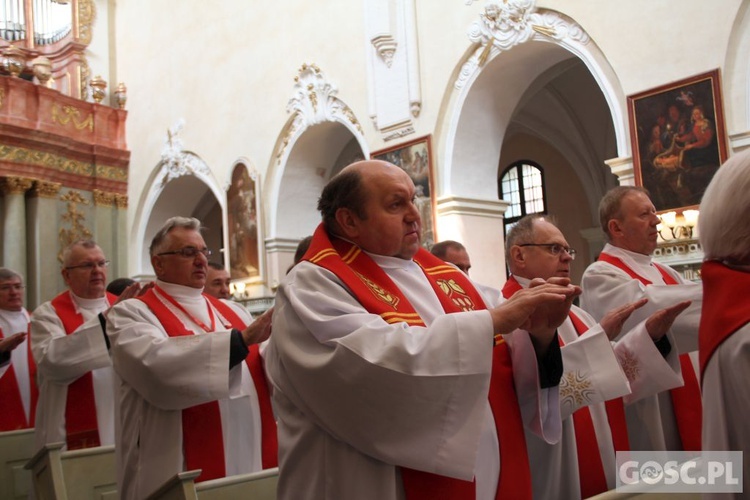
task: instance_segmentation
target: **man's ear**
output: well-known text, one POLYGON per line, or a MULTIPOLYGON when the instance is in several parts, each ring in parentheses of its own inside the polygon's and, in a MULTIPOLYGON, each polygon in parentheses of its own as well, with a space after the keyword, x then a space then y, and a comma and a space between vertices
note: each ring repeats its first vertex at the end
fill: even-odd
POLYGON ((150 260, 153 268, 157 276, 161 275, 162 268, 163 268, 162 264, 161 259, 158 255, 152 255, 150 260))
POLYGON ((517 245, 513 245, 510 249, 510 254, 508 257, 510 261, 517 267, 524 268, 526 264, 523 248, 517 245))
POLYGON ((359 222, 360 220, 352 210, 348 208, 342 207, 337 210, 335 216, 336 221, 342 233, 342 235, 348 239, 352 240, 360 235, 360 226, 359 222))
POLYGON ((607 224, 609 235, 612 237, 622 234, 622 226, 619 220, 615 219, 610 219, 607 224))

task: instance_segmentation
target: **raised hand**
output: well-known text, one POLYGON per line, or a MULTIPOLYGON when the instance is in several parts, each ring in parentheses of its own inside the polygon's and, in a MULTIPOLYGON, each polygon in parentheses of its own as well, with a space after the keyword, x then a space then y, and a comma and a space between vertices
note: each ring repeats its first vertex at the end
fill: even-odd
POLYGON ((248 347, 262 342, 269 338, 271 333, 271 321, 273 312, 273 308, 271 308, 255 319, 247 328, 241 332, 243 340, 248 347))
POLYGON ((22 343, 26 337, 26 332, 19 332, 4 338, 0 340, 0 353, 3 353, 12 351, 22 343))
POLYGON ((633 312, 647 303, 649 299, 643 298, 624 305, 608 312, 602 319, 600 323, 610 341, 615 339, 620 333, 624 324, 633 312))
POLYGON ((554 331, 565 318, 572 302, 573 298, 581 293, 580 287, 570 285, 570 280, 563 278, 552 278, 548 283, 543 280, 533 280, 529 288, 520 290, 504 303, 490 311, 491 312, 496 333, 507 334, 518 328, 529 331, 533 338, 536 333, 540 344, 547 345, 554 335, 554 331))
POLYGON ((691 301, 682 301, 670 307, 662 309, 652 314, 646 321, 646 330, 654 341, 657 341, 663 337, 672 325, 677 316, 690 306, 691 301))

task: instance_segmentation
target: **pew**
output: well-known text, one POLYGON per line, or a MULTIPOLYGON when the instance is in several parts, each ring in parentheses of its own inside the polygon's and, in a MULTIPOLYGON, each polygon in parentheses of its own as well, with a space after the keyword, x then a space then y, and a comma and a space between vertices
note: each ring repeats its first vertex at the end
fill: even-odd
POLYGON ((200 470, 187 471, 176 474, 154 493, 149 496, 149 500, 229 500, 239 498, 251 500, 276 500, 276 487, 278 479, 278 467, 253 473, 232 476, 198 483, 194 480, 199 476, 200 470))
POLYGON ((0 499, 27 499, 31 486, 31 473, 23 467, 34 454, 34 428, 12 431, 0 432, 0 499))
POLYGON ((47 445, 36 453, 26 466, 31 472, 37 500, 117 500, 116 471, 114 445, 68 451, 63 451, 64 443, 60 442, 47 445))

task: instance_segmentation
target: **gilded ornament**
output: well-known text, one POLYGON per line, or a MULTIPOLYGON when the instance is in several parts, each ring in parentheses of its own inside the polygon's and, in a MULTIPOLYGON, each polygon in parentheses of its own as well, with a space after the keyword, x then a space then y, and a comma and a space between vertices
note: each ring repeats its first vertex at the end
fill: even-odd
POLYGON ((61 188, 62 184, 60 183, 41 180, 35 180, 33 188, 31 194, 33 197, 46 198, 56 198, 61 188))
POLYGON ((72 122, 74 126, 77 130, 81 130, 85 128, 88 128, 90 132, 93 132, 93 127, 94 123, 93 118, 93 113, 89 114, 85 120, 79 120, 80 114, 80 110, 79 110, 73 106, 68 105, 62 106, 62 115, 59 105, 53 104, 51 112, 52 112, 52 121, 64 126, 72 122))
POLYGON ((118 85, 114 94, 115 102, 119 110, 120 109, 124 109, 127 101, 127 89, 124 83, 120 82, 118 85))
POLYGON ((0 106, 1 108, 4 101, 5 95, 5 89, 0 89, 0 106))
POLYGON ((92 78, 89 84, 92 89, 92 97, 94 101, 98 104, 100 104, 106 94, 107 82, 99 75, 92 78))
POLYGON ((93 190, 94 206, 106 206, 110 207, 114 206, 115 202, 115 193, 106 192, 96 189, 93 190))
POLYGON ((9 176, 1 179, 0 188, 4 194, 23 194, 31 188, 33 184, 33 179, 25 178, 23 177, 9 176))
POLYGON ((89 205, 89 200, 84 199, 78 191, 69 190, 67 194, 60 196, 59 200, 67 203, 67 212, 61 215, 61 225, 70 224, 69 228, 62 227, 59 231, 59 241, 61 250, 58 254, 58 260, 62 263, 62 250, 72 243, 80 239, 89 239, 92 235, 91 231, 85 226, 86 219, 85 214, 78 210, 78 204, 89 205))
POLYGON ((92 37, 92 28, 96 15, 94 0, 78 0, 78 41, 86 45, 90 44, 92 37))
POLYGON ((123 209, 127 209, 128 205, 128 196, 123 194, 114 194, 115 207, 123 209))
POLYGON ((3 68, 14 77, 18 77, 23 71, 26 65, 26 54, 16 46, 11 44, 5 50, 3 56, 3 68))

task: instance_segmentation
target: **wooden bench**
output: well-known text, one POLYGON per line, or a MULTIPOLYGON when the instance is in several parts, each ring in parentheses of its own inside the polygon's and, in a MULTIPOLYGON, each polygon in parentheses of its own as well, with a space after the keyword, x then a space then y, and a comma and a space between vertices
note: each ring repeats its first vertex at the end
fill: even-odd
POLYGON ((64 443, 55 443, 47 445, 36 453, 32 459, 26 464, 26 468, 31 470, 37 500, 117 500, 116 471, 114 445, 68 451, 63 450, 64 443))
POLYGON ((34 428, 14 431, 0 432, 0 499, 27 499, 31 486, 31 473, 23 467, 34 454, 34 428))
POLYGON ((149 496, 149 500, 231 500, 239 498, 250 500, 276 500, 276 487, 278 479, 278 467, 253 473, 238 475, 203 482, 195 484, 195 480, 199 475, 201 471, 197 470, 182 472, 175 475, 153 494, 149 496))

